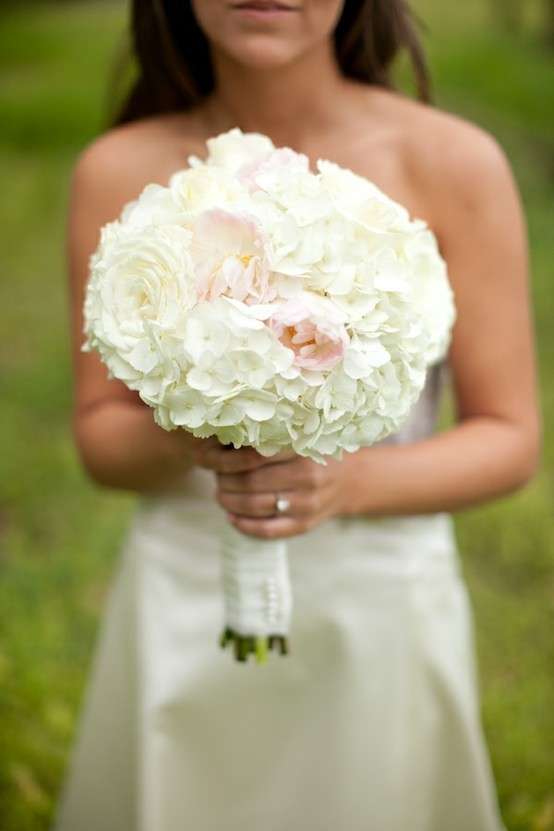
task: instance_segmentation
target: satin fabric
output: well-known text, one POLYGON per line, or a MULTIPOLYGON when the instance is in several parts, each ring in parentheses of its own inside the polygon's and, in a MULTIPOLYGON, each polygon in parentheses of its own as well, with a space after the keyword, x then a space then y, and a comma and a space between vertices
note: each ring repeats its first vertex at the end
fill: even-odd
POLYGON ((208 471, 195 470, 178 491, 142 500, 129 531, 109 599, 75 747, 55 826, 56 831, 364 831, 498 831, 502 828, 480 720, 471 613, 449 514, 376 519, 338 518, 289 541, 289 562, 294 598, 290 656, 271 654, 268 665, 239 664, 217 644, 223 618, 217 537, 225 517, 213 500, 214 480, 208 471))

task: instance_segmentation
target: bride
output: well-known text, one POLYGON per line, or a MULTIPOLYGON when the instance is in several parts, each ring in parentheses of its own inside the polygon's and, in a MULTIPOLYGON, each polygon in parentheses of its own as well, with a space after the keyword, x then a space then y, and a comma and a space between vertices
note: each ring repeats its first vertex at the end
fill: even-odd
POLYGON ((300 831, 499 831, 502 826, 480 720, 471 613, 453 532, 452 512, 522 488, 536 470, 540 441, 528 292, 526 241, 519 201, 505 157, 492 138, 478 128, 426 104, 427 78, 420 46, 404 0, 182 0, 134 0, 133 31, 139 73, 116 125, 82 152, 74 171, 69 219, 69 245, 75 372, 75 435, 84 466, 97 483, 140 493, 139 505, 125 543, 106 612, 78 736, 56 822, 57 831, 300 831), (205 139, 234 127, 264 134, 315 159, 325 157, 370 179, 434 230, 449 269, 459 314, 448 359, 430 370, 423 394, 403 430, 381 443, 323 466, 287 453, 267 460, 250 449, 224 451, 212 440, 193 440, 185 431, 165 432, 155 425, 151 411, 119 382, 109 380, 96 354, 81 353, 83 292, 99 232, 149 181, 165 184, 190 154, 205 155, 205 139), (236 663, 216 645, 222 619, 218 535, 227 521, 253 538, 287 538, 295 606, 290 657, 272 656, 264 667, 236 663), (400 49, 409 51, 421 101, 410 100, 390 87, 389 64, 400 49), (442 382, 451 377, 457 416, 455 426, 438 433, 435 424, 442 382))

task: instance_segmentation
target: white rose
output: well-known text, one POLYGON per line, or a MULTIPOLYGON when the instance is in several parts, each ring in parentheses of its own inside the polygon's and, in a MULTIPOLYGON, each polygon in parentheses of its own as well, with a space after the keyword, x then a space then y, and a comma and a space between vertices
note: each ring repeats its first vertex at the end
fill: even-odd
MULTIPOLYGON (((86 348, 97 348, 114 377, 135 381, 134 388, 140 388, 140 379, 145 376, 158 375, 161 385, 170 383, 176 374, 171 362, 178 347, 177 332, 182 328, 183 315, 197 303, 193 267, 189 252, 190 233, 179 226, 147 227, 139 228, 112 223, 103 230, 100 246, 91 260, 91 278, 88 284, 85 307, 86 348)), ((149 395, 154 393, 150 382, 149 395)))

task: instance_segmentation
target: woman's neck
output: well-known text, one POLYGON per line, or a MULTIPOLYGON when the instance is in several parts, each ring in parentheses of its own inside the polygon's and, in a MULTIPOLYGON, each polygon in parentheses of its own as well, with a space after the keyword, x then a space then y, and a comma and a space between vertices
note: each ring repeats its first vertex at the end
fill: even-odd
POLYGON ((326 43, 292 63, 274 68, 247 67, 226 54, 215 50, 212 57, 217 87, 203 107, 205 121, 213 134, 237 126, 246 132, 259 132, 269 136, 276 145, 287 145, 300 149, 305 137, 315 133, 330 132, 341 123, 341 104, 350 85, 341 73, 333 52, 332 42, 326 43))

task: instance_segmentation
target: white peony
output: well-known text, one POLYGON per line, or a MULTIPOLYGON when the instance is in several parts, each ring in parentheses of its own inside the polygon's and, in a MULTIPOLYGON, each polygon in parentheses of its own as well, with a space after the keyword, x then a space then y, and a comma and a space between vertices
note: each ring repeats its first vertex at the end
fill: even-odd
POLYGON ((201 299, 213 300, 223 294, 237 300, 253 303, 264 303, 272 300, 276 297, 275 281, 271 277, 266 250, 265 234, 256 218, 242 213, 213 209, 199 214, 193 225, 193 237, 192 250, 197 276, 197 286, 201 299))

